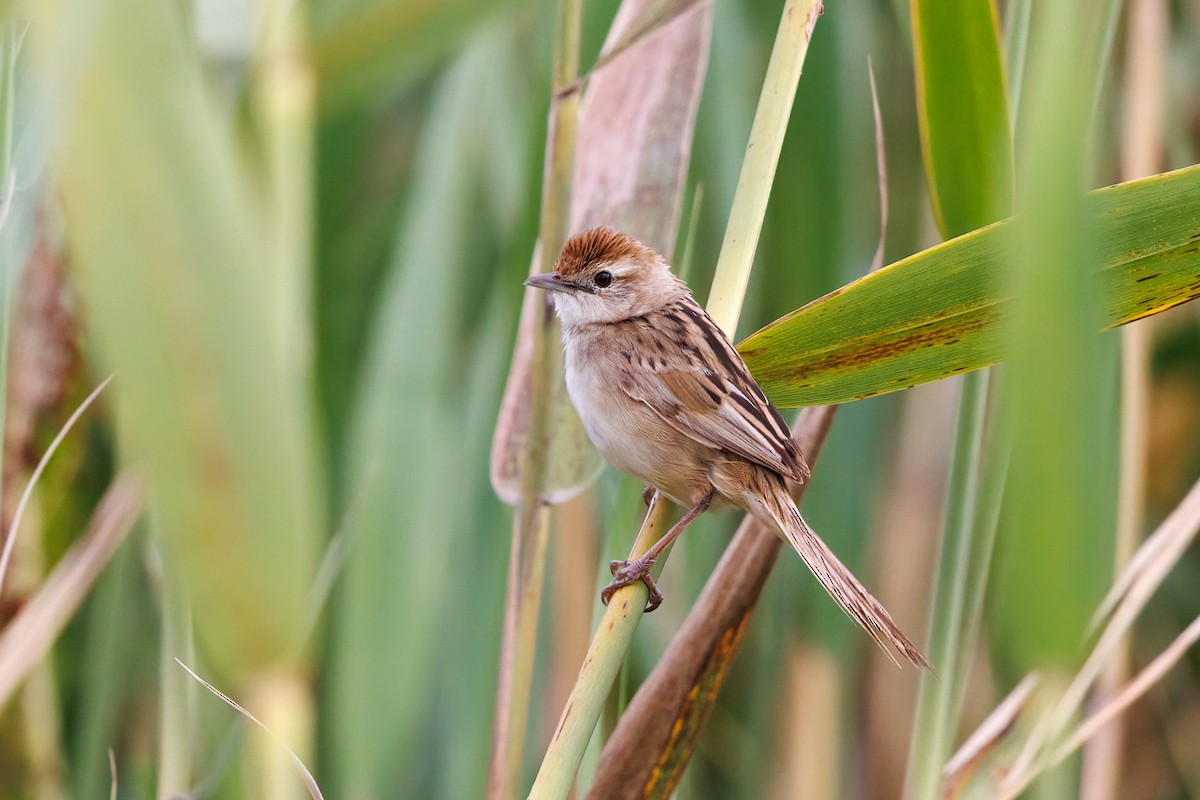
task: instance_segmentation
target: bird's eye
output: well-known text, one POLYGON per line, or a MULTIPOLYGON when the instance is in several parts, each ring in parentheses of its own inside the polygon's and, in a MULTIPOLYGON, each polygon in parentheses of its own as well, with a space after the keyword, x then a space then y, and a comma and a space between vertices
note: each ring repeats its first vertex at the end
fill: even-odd
POLYGON ((613 282, 613 276, 609 271, 605 270, 597 273, 594 279, 594 282, 597 287, 602 288, 608 287, 613 282))

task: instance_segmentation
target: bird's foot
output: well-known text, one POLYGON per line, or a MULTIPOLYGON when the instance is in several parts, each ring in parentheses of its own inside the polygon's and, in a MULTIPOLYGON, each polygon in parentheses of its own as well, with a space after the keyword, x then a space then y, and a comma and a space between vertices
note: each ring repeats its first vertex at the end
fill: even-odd
POLYGON ((607 606, 615 592, 620 588, 639 582, 644 582, 650 592, 645 609, 645 614, 655 610, 663 601, 664 597, 657 587, 650 573, 651 568, 655 562, 655 558, 644 558, 632 562, 628 561, 615 560, 610 563, 610 570, 614 576, 614 580, 601 591, 601 600, 607 606))
POLYGON ((643 488, 642 497, 645 506, 650 507, 657 491, 655 487, 651 485, 648 485, 643 488))

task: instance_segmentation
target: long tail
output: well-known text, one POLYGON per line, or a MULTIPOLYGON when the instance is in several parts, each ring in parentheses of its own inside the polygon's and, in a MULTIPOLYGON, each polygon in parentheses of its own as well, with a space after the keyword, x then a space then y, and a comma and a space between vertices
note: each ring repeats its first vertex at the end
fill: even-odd
POLYGON ((824 588, 849 616, 859 624, 891 658, 889 644, 919 668, 933 669, 930 662, 895 623, 886 608, 866 590, 849 569, 845 567, 823 541, 806 523, 788 494, 781 488, 769 501, 767 510, 771 518, 768 522, 779 531, 794 548, 824 588))

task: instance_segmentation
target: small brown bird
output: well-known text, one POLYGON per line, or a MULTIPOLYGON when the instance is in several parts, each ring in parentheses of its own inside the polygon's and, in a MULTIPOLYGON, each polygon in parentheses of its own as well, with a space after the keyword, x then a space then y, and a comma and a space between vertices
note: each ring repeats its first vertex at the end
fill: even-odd
POLYGON ((663 550, 704 510, 728 503, 751 513, 793 546, 831 597, 882 646, 888 641, 917 666, 928 666, 927 660, 892 620, 889 614, 805 523, 786 488, 785 479, 804 482, 810 471, 777 410, 766 398, 733 346, 659 254, 631 237, 606 228, 595 228, 569 238, 552 272, 531 277, 526 284, 554 292, 566 356, 566 382, 570 396, 593 442, 610 464, 652 486, 689 511, 637 562, 613 561, 614 580, 601 594, 606 605, 616 589, 642 580, 651 592, 646 611, 654 610, 663 599, 649 572, 663 550))

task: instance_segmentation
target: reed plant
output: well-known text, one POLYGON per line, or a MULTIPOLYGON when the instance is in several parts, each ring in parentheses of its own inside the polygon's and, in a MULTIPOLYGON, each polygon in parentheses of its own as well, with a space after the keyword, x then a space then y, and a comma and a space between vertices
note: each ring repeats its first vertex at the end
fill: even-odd
POLYGON ((844 3, 701 0, 411 0, 164 4, 145 0, 38 0, 0 8, 0 413, 4 421, 0 556, 0 797, 668 798, 1184 797, 1200 793, 1197 563, 1200 364, 1194 297, 1200 293, 1199 7, 1165 0, 844 3), (599 606, 609 560, 646 549, 678 511, 601 466, 564 394, 554 318, 523 277, 548 269, 567 234, 598 223, 621 227, 671 257, 781 409, 815 470, 803 493, 804 514, 930 655, 934 671, 899 670, 820 593, 800 563, 761 527, 730 512, 704 516, 673 548, 659 577, 668 601, 646 617, 640 583, 599 606))

